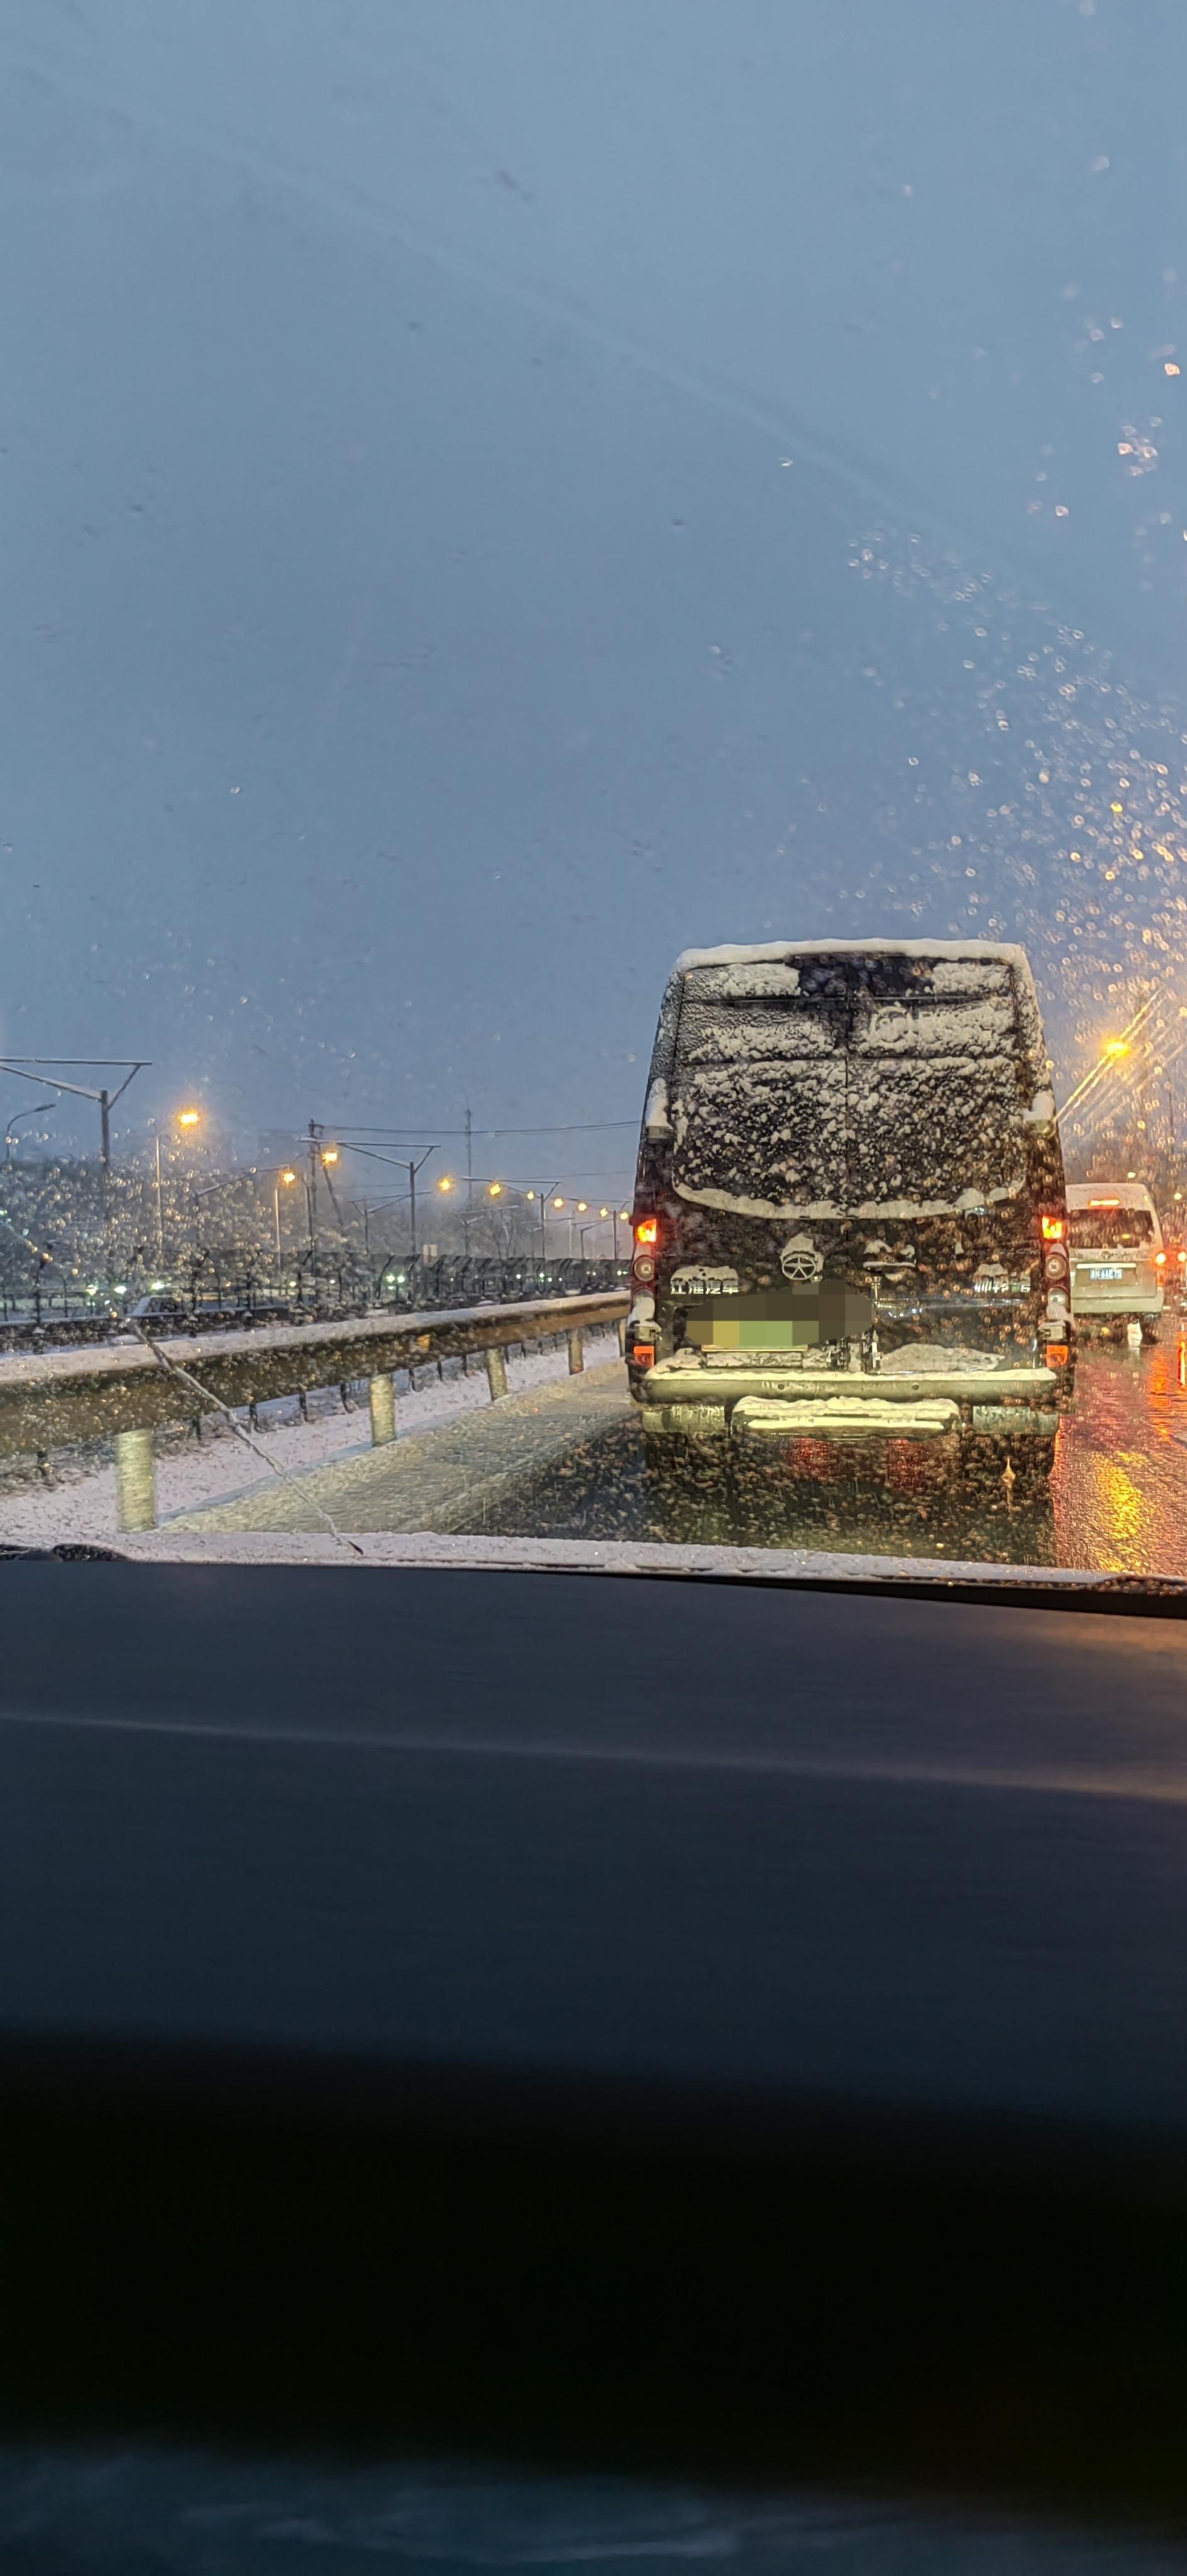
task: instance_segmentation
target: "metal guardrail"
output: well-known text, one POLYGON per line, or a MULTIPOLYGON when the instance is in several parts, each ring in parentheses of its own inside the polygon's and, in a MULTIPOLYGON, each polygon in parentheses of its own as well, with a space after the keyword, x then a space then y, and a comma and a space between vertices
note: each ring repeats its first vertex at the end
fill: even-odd
POLYGON ((140 1529, 155 1525, 152 1432, 190 1424, 209 1408, 234 1408, 360 1380, 368 1381, 372 1442, 379 1446, 395 1438, 395 1370, 484 1353, 492 1400, 507 1394, 505 1350, 566 1333, 572 1373, 583 1366, 584 1331, 624 1320, 629 1302, 625 1292, 410 1314, 377 1313, 341 1321, 192 1336, 14 1358, 0 1370, 0 1454, 44 1453, 70 1443, 109 1438, 115 1442, 121 1528, 140 1529))
MULTIPOLYGON (((267 1325, 269 1316, 255 1307, 277 1301, 287 1309, 284 1320, 297 1324, 359 1318, 379 1309, 394 1315, 417 1314, 440 1308, 567 1298, 627 1288, 630 1261, 510 1258, 446 1255, 434 1261, 372 1267, 344 1264, 301 1269, 297 1282, 235 1268, 230 1255, 220 1268, 204 1271, 191 1264, 187 1280, 174 1280, 168 1292, 188 1312, 185 1329, 225 1332, 267 1325), (228 1309, 224 1317, 208 1318, 203 1306, 216 1298, 228 1309)), ((132 1302, 131 1291, 124 1312, 115 1307, 101 1314, 81 1307, 76 1312, 46 1296, 37 1312, 12 1313, 0 1320, 0 1356, 22 1350, 35 1352, 112 1341, 128 1330, 124 1317, 132 1302)))

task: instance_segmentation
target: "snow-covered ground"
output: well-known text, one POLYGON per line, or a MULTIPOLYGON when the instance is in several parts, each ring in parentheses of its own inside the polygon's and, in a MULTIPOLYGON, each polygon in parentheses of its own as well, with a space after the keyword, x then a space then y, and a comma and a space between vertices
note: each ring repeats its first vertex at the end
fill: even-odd
MULTIPOLYGON (((298 1475, 366 1451, 371 1443, 365 1382, 354 1387, 355 1409, 346 1410, 336 1389, 322 1389, 308 1396, 309 1420, 302 1420, 296 1396, 259 1405, 257 1430, 251 1432, 245 1410, 234 1417, 255 1445, 249 1448, 222 1416, 207 1417, 200 1443, 181 1433, 158 1438, 156 1476, 158 1522, 247 1492, 271 1480, 278 1470, 298 1475)), ((31 1544, 111 1538, 117 1531, 115 1467, 94 1452, 51 1460, 51 1482, 38 1482, 28 1464, 5 1477, 0 1492, 0 1542, 31 1544)), ((460 1362, 445 1362, 440 1380, 433 1369, 415 1372, 422 1384, 414 1388, 406 1371, 397 1372, 396 1437, 426 1432, 490 1402, 484 1361, 477 1356, 465 1374, 460 1362)), ((567 1349, 563 1338, 555 1348, 507 1354, 508 1394, 520 1393, 568 1374, 567 1349)), ((586 1334, 586 1364, 592 1368, 618 1356, 614 1327, 586 1334)))

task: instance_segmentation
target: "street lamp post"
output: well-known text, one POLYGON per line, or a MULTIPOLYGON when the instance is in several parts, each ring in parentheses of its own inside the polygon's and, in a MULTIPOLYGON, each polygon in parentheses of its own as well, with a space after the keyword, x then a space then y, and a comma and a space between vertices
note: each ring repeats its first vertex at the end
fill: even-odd
POLYGON ((547 1261, 547 1213, 549 1200, 556 1188, 556 1181, 540 1192, 541 1224, 541 1255, 542 1265, 546 1267, 547 1261))
POLYGON ((309 1247, 311 1258, 316 1256, 317 1228, 317 1172, 322 1169, 338 1221, 341 1225, 341 1214, 327 1168, 338 1163, 340 1151, 336 1145, 323 1145, 324 1127, 312 1118, 308 1124, 308 1173, 306 1189, 309 1231, 309 1247))
POLYGON ((56 1107, 56 1102, 45 1102, 27 1111, 12 1113, 6 1123, 4 1160, 7 1165, 11 1160, 11 1147, 16 1141, 14 1130, 20 1121, 36 1117, 56 1107))
POLYGON ((280 1285, 279 1272, 283 1257, 280 1212, 280 1187, 295 1185, 298 1173, 290 1166, 270 1167, 270 1175, 274 1181, 274 1235, 278 1274, 277 1284, 280 1285))

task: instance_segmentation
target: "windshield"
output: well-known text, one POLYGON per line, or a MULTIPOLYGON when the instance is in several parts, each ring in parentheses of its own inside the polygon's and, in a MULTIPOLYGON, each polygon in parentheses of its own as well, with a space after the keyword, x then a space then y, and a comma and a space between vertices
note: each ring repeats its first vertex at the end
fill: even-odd
POLYGON ((10 0, 1 31, 6 371, 4 1175, 0 1196, 0 1521, 11 1544, 449 1553, 708 1571, 932 1573, 1187 1581, 1187 1340, 1180 1253, 1187 1178, 1187 699, 1182 676, 1187 470, 1181 110, 1187 19, 1102 0, 997 7, 900 0, 854 12, 765 1, 559 10, 532 0, 182 0, 10 0), (1157 1210, 1068 1208, 1099 1176, 1157 1210))

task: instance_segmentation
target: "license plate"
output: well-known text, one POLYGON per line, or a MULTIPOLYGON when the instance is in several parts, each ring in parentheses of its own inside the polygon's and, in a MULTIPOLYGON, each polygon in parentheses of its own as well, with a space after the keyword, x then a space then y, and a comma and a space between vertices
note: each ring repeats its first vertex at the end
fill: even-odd
POLYGON ((1112 1282, 1121 1281, 1125 1275, 1121 1266, 1092 1266, 1089 1270, 1089 1281, 1107 1281, 1112 1282))

